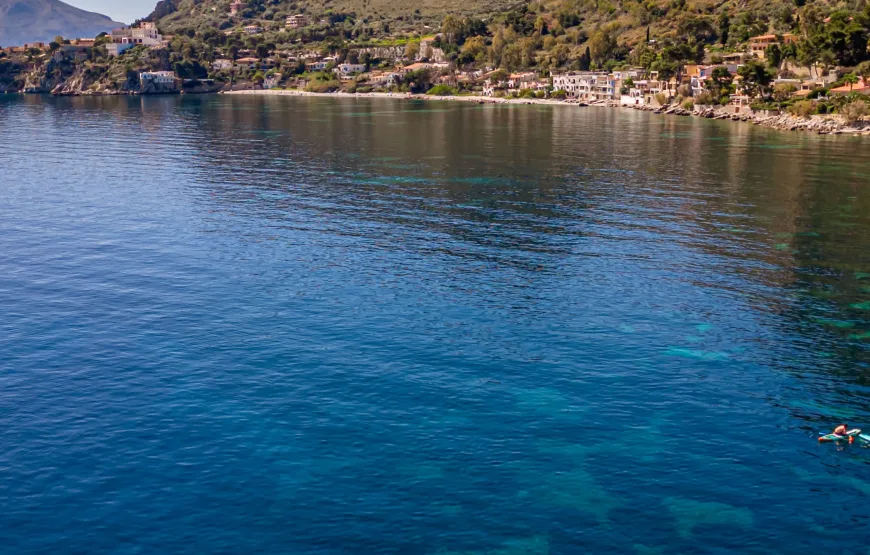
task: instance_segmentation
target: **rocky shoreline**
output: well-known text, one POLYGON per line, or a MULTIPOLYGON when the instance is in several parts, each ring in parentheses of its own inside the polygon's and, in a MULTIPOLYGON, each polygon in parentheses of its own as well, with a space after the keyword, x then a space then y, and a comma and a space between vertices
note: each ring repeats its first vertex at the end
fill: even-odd
POLYGON ((677 106, 670 106, 657 108, 645 107, 628 107, 633 109, 666 115, 671 115, 697 117, 708 119, 727 120, 749 123, 784 131, 802 131, 825 135, 831 134, 838 135, 855 135, 870 136, 870 122, 864 121, 849 125, 841 117, 833 115, 804 118, 785 113, 767 114, 733 113, 727 110, 708 107, 701 107, 691 110, 677 106))

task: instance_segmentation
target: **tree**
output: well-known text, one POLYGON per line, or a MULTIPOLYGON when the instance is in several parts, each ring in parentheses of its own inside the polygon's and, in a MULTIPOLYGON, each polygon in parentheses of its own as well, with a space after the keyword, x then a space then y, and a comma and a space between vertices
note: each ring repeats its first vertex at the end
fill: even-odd
POLYGON ((779 68, 782 62, 783 56, 782 50, 778 44, 774 43, 767 47, 765 54, 768 63, 771 68, 779 68))
POLYGON ((483 59, 486 53, 487 46, 484 37, 480 36, 474 36, 465 41, 460 53, 472 62, 479 61, 483 59))
POLYGON ((831 51, 835 57, 835 65, 854 66, 867 58, 868 39, 870 36, 868 28, 857 21, 852 12, 846 11, 837 11, 831 15, 816 38, 819 42, 823 42, 827 50, 831 51))
POLYGON ((770 84, 773 80, 773 76, 766 66, 758 60, 751 60, 738 69, 738 74, 742 80, 742 86, 747 95, 751 97, 760 96, 765 96, 769 93, 770 84))
POLYGON ((730 32, 730 28, 731 24, 729 15, 724 12, 719 16, 718 22, 720 43, 723 45, 727 44, 729 38, 730 32))
POLYGON ((269 53, 269 49, 267 45, 263 43, 257 45, 255 51, 257 56, 261 61, 268 57, 269 53))
POLYGON ((866 87, 870 82, 870 61, 865 61, 858 65, 855 71, 856 74, 861 77, 866 87))
POLYGON ((490 79, 491 83, 496 84, 503 83, 507 81, 510 75, 503 69, 499 69, 490 74, 490 79))
POLYGON ((49 43, 49 48, 50 52, 54 52, 58 49, 60 48, 60 44, 57 41, 53 41, 49 43))
POLYGON ((812 71, 819 59, 820 55, 819 47, 810 39, 804 39, 799 42, 797 48, 797 59, 798 63, 812 71))
POLYGON ((787 83, 778 83, 773 88, 773 94, 774 100, 779 102, 783 102, 789 99, 797 89, 794 85, 787 83))
POLYGON ((405 52, 404 54, 405 58, 412 61, 416 59, 419 54, 420 50, 420 45, 416 42, 411 41, 406 44, 405 52))
POLYGON ((862 100, 856 100, 841 107, 839 111, 840 114, 848 124, 852 124, 864 118, 868 112, 867 103, 862 100))
POLYGON ((591 53, 591 59, 600 65, 609 59, 616 45, 615 40, 609 32, 599 29, 591 36, 588 43, 588 47, 591 53))
POLYGON ((431 88, 433 77, 431 72, 427 69, 424 69, 407 73, 404 77, 404 81, 408 86, 409 90, 413 93, 425 93, 431 88))
POLYGON ((816 103, 810 100, 802 100, 804 101, 799 101, 788 107, 788 112, 796 116, 803 118, 810 118, 812 114, 816 111, 816 103))
POLYGON ((843 79, 846 84, 849 84, 850 88, 850 93, 856 83, 857 84, 859 80, 857 75, 854 73, 850 73, 845 75, 843 79))
POLYGON ((240 49, 238 43, 234 40, 229 43, 227 48, 227 52, 231 60, 231 77, 230 88, 231 90, 234 84, 235 75, 236 63, 235 63, 238 58, 240 49))
POLYGON ((579 69, 582 71, 588 71, 590 67, 591 63, 591 50, 589 46, 587 46, 584 52, 579 61, 579 69))
POLYGON ((463 41, 465 26, 462 20, 456 16, 449 14, 445 18, 442 24, 442 33, 444 41, 450 44, 458 45, 463 41))

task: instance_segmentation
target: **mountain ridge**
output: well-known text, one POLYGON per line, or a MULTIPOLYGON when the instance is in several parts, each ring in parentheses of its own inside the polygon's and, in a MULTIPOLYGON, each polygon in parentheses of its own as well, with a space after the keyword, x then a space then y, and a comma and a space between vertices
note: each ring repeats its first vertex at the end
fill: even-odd
POLYGON ((30 42, 48 42, 58 35, 67 38, 91 38, 98 34, 125 25, 104 15, 74 7, 59 0, 0 0, 0 45, 20 45, 30 42))

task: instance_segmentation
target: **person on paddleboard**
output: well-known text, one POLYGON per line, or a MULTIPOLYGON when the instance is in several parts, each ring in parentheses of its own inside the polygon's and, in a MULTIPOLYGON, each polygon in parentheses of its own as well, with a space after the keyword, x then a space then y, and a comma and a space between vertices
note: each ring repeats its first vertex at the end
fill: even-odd
POLYGON ((842 424, 840 425, 834 429, 833 434, 841 436, 846 436, 848 431, 848 428, 846 424, 842 424))

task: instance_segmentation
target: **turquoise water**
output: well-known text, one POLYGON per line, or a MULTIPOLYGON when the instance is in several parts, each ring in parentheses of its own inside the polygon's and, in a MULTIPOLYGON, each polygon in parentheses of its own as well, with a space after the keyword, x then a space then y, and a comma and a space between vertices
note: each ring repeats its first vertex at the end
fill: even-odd
POLYGON ((68 99, 0 96, 0 538, 4 553, 296 553, 301 554, 866 553, 870 532, 870 448, 816 444, 816 435, 843 421, 870 429, 870 147, 859 139, 781 133, 744 125, 598 109, 512 107, 364 100, 233 97, 68 99))

